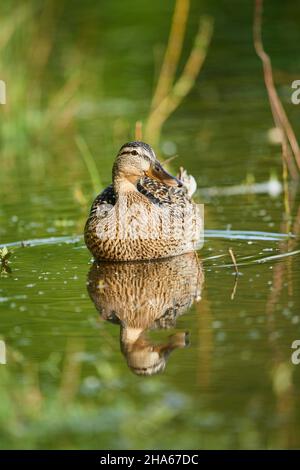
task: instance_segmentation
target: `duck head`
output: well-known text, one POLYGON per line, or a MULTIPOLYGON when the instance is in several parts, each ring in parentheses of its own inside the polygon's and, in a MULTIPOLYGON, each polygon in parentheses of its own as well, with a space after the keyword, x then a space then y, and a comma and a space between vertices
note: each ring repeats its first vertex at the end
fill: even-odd
POLYGON ((182 182, 166 171, 158 160, 152 148, 148 144, 138 141, 134 142, 128 142, 122 146, 117 156, 113 166, 113 182, 116 192, 135 191, 137 182, 142 178, 146 176, 150 178, 161 182, 168 186, 182 187, 182 182))

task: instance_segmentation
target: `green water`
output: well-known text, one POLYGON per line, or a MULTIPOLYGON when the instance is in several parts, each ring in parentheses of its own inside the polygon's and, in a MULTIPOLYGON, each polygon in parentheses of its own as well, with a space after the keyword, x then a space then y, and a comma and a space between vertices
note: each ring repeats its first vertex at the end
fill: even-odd
MULTIPOLYGON (((177 153, 171 169, 184 165, 195 177, 199 187, 198 200, 205 203, 206 242, 198 257, 203 274, 197 298, 167 329, 155 328, 148 332, 148 344, 163 345, 189 331, 189 346, 176 348, 167 358, 163 372, 146 377, 132 373, 120 348, 120 324, 102 320, 86 289, 92 261, 81 234, 94 195, 91 180, 74 139, 78 134, 84 137, 95 158, 101 180, 99 192, 110 182, 111 165, 120 145, 133 137, 135 120, 146 118, 161 56, 167 40, 173 6, 173 1, 79 2, 31 1, 21 8, 20 2, 6 0, 1 3, 1 59, 0 77, 7 83, 7 105, 0 105, 1 164, 0 181, 0 246, 11 245, 10 273, 2 273, 0 281, 0 349, 5 347, 0 366, 0 448, 204 448, 300 448, 300 367, 291 363, 292 341, 300 339, 299 194, 297 186, 290 185, 292 221, 290 229, 297 237, 285 238, 284 194, 240 194, 247 178, 260 184, 268 181, 272 172, 281 181, 280 147, 270 143, 267 135, 273 124, 262 77, 261 64, 252 50, 252 2, 193 1, 181 67, 189 53, 200 13, 213 15, 216 26, 209 54, 194 89, 164 126, 158 153, 164 158, 177 153), (228 249, 232 247, 241 271, 237 281, 228 249), (223 195, 233 186, 239 186, 238 195, 223 195), (208 189, 217 187, 213 197, 208 189), (9 27, 15 32, 9 38, 9 27)), ((299 37, 299 4, 291 0, 285 2, 275 1, 266 8, 264 32, 265 45, 272 57, 278 91, 296 132, 300 137, 299 108, 290 102, 291 82, 300 78, 299 37)), ((195 265, 183 272, 192 283, 195 265)), ((184 275, 181 267, 177 272, 179 279, 184 275)), ((119 308, 127 309, 118 297, 119 308)), ((124 283, 133 286, 130 276, 124 283)))

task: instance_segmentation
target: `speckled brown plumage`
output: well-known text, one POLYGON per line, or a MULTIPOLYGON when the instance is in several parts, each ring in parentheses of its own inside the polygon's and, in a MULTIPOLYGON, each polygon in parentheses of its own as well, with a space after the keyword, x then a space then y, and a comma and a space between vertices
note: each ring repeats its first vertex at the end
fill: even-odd
POLYGON ((140 163, 144 157, 143 165, 146 166, 148 159, 152 166, 160 165, 153 156, 154 152, 149 150, 147 155, 132 156, 132 148, 145 152, 148 148, 147 144, 128 143, 121 148, 113 169, 113 184, 107 187, 94 201, 85 228, 85 241, 88 248, 96 259, 124 261, 161 258, 180 254, 194 250, 198 247, 200 236, 198 224, 200 216, 196 211, 197 207, 189 195, 186 185, 171 187, 161 181, 156 180, 138 173, 140 163), (122 192, 116 182, 120 180, 120 173, 125 181, 124 169, 128 168, 128 180, 136 179, 133 190, 122 192), (183 221, 184 213, 188 208, 191 212, 190 219, 183 221), (130 173, 135 171, 135 164, 137 168, 137 176, 132 177, 130 173), (125 214, 126 223, 121 222, 122 218, 125 214), (166 235, 166 227, 168 227, 168 232, 166 235))
POLYGON ((145 335, 146 330, 161 328, 175 328, 177 318, 186 312, 195 300, 200 300, 204 277, 201 264, 195 252, 162 260, 126 262, 94 262, 88 275, 87 287, 90 296, 100 314, 103 319, 121 325, 121 349, 127 360, 129 367, 137 373, 154 373, 164 366, 169 352, 178 347, 184 347, 182 332, 178 333, 165 343, 158 345, 152 344, 145 335))
POLYGON ((179 256, 151 262, 147 261, 135 261, 123 263, 115 262, 94 262, 88 276, 88 291, 97 308, 105 319, 112 320, 116 317, 130 327, 148 329, 156 322, 156 326, 169 327, 173 325, 176 318, 182 314, 200 294, 203 281, 203 274, 202 267, 195 253, 190 253, 179 256))

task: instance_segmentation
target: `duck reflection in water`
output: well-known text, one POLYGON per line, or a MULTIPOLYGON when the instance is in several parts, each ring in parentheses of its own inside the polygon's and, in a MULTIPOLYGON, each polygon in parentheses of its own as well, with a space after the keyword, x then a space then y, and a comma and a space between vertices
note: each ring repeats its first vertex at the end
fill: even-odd
POLYGON ((202 286, 204 278, 202 267, 196 253, 189 253, 176 257, 152 261, 114 262, 94 262, 88 275, 88 292, 97 309, 103 319, 120 325, 120 340, 121 350, 125 357, 129 368, 138 375, 152 375, 164 370, 168 357, 173 350, 186 347, 189 341, 187 332, 178 332, 168 337, 167 341, 161 344, 154 344, 147 335, 147 330, 174 328, 178 317, 188 310, 195 300, 200 300, 202 286))

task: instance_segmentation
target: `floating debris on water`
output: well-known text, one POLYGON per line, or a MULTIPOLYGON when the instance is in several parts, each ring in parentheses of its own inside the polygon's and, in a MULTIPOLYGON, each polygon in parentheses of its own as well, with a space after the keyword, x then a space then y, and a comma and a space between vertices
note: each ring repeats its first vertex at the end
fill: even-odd
POLYGON ((9 258, 11 257, 12 253, 7 247, 7 246, 2 247, 4 248, 0 248, 0 274, 6 274, 11 272, 11 268, 9 266, 10 261, 9 258))
POLYGON ((252 194, 268 194, 272 197, 278 197, 282 193, 283 187, 281 183, 276 176, 272 175, 268 181, 257 183, 236 185, 227 187, 216 187, 202 188, 197 191, 197 194, 208 197, 225 196, 243 195, 252 194))

